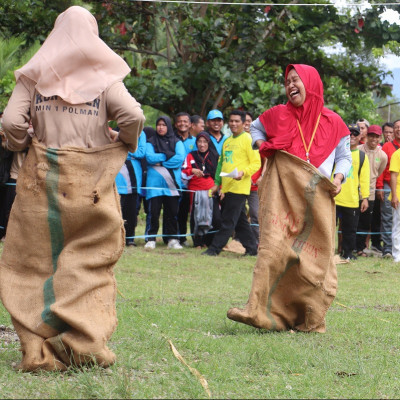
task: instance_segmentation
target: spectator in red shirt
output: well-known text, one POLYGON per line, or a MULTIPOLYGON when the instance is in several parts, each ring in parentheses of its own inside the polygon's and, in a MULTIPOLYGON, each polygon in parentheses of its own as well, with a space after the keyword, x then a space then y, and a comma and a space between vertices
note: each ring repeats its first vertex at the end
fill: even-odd
POLYGON ((197 149, 188 154, 183 165, 182 174, 183 178, 188 180, 188 189, 194 192, 190 192, 190 224, 194 247, 199 248, 205 247, 211 244, 214 234, 208 234, 209 229, 215 230, 219 229, 220 223, 220 212, 218 196, 210 197, 209 194, 210 189, 215 185, 214 180, 219 156, 213 146, 210 146, 211 139, 208 133, 204 131, 198 134, 196 138, 196 143, 197 149))
POLYGON ((394 138, 392 141, 384 143, 382 150, 388 155, 388 163, 383 173, 378 177, 376 188, 378 189, 377 196, 381 202, 381 236, 383 243, 383 249, 382 256, 385 258, 392 258, 392 240, 391 236, 393 213, 391 203, 388 199, 390 192, 390 173, 389 169, 391 157, 396 150, 400 148, 400 120, 396 120, 394 123, 394 138))

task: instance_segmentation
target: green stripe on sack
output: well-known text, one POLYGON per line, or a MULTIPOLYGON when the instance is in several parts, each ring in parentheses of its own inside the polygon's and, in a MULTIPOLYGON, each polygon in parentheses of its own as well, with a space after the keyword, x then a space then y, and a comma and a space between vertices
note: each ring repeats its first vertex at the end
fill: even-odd
POLYGON ((53 282, 53 277, 57 270, 57 262, 64 245, 64 238, 58 199, 59 170, 57 149, 48 149, 46 154, 49 165, 49 170, 46 175, 46 191, 48 203, 48 222, 50 234, 51 247, 53 271, 53 275, 47 279, 44 285, 44 309, 41 315, 44 322, 53 328, 60 332, 68 330, 69 326, 52 312, 51 305, 55 303, 55 296, 53 282))
POLYGON ((304 220, 306 223, 305 229, 297 236, 298 241, 294 242, 292 248, 295 252, 298 258, 289 260, 284 271, 279 275, 277 279, 271 287, 268 297, 267 306, 267 315, 272 323, 271 330, 275 330, 277 325, 277 324, 271 313, 272 301, 272 296, 277 287, 279 283, 289 270, 294 266, 298 265, 300 261, 299 255, 302 250, 302 246, 298 246, 297 244, 299 240, 302 243, 306 242, 311 233, 314 223, 314 218, 312 212, 313 205, 315 197, 316 189, 317 185, 321 182, 322 177, 318 174, 314 174, 309 182, 308 186, 305 187, 304 196, 307 203, 304 220))

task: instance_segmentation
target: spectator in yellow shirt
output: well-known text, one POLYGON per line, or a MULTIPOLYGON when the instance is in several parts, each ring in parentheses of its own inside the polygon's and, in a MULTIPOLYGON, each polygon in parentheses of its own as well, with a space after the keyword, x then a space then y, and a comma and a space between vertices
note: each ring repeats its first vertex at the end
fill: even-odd
POLYGON ((257 249, 256 239, 252 231, 245 212, 245 202, 250 193, 251 177, 260 167, 261 163, 259 155, 252 148, 252 140, 250 135, 244 131, 245 113, 239 110, 233 110, 230 115, 228 122, 232 135, 226 139, 223 145, 215 177, 215 186, 211 189, 214 194, 220 186, 220 195, 222 203, 221 228, 216 234, 209 248, 201 254, 211 256, 215 256, 220 253, 234 231, 236 232, 236 237, 241 243, 246 250, 246 255, 257 255, 257 249), (232 174, 233 176, 220 177, 220 173, 227 174, 232 174))
POLYGON ((341 192, 335 198, 337 219, 341 220, 342 240, 342 252, 341 257, 350 261, 358 258, 352 253, 356 245, 356 234, 360 211, 365 212, 368 208, 368 199, 370 192, 370 172, 369 161, 364 152, 360 151, 357 147, 360 141, 360 130, 357 124, 349 124, 348 126, 350 133, 350 146, 352 158, 352 166, 348 175, 346 182, 342 184, 341 192), (359 208, 359 192, 361 192, 362 202, 359 208))
POLYGON ((391 158, 389 170, 390 170, 390 181, 391 193, 389 199, 393 208, 392 240, 392 255, 395 262, 400 262, 400 209, 399 205, 400 191, 400 181, 398 177, 400 170, 400 149, 394 152, 391 158))

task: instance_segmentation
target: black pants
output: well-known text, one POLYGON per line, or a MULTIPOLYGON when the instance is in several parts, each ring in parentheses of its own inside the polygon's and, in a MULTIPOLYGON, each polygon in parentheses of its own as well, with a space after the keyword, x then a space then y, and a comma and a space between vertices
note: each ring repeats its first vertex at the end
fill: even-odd
MULTIPOLYGON (((145 235, 147 235, 151 225, 150 222, 149 202, 149 200, 146 200, 145 196, 143 196, 139 195, 137 198, 137 216, 139 215, 141 204, 143 201, 143 206, 145 214, 146 214, 146 218, 145 235)), ((145 239, 146 243, 148 240, 146 237, 145 239)))
MULTIPOLYGON (((183 191, 179 201, 178 220, 178 226, 179 234, 184 235, 187 233, 187 227, 188 217, 190 210, 190 192, 187 192, 183 191)), ((186 236, 180 236, 179 239, 180 243, 184 243, 186 240, 186 236)))
POLYGON ((6 186, 2 184, 0 187, 0 237, 1 239, 4 235, 5 237, 6 227, 6 204, 7 186, 6 186))
POLYGON ((0 237, 6 236, 7 227, 10 214, 11 210, 16 194, 16 179, 9 178, 8 183, 11 185, 6 185, 5 190, 3 193, 4 196, 2 204, 1 217, 0 215, 1 220, 0 225, 1 225, 0 232, 0 237))
POLYGON ((222 203, 221 225, 220 229, 216 234, 209 248, 217 253, 220 253, 235 230, 236 233, 235 238, 239 240, 248 253, 253 254, 257 254, 257 248, 256 239, 252 231, 245 212, 245 204, 247 196, 243 194, 226 193, 222 203))
MULTIPOLYGON (((216 231, 220 229, 221 223, 221 214, 219 202, 219 198, 215 195, 213 198, 213 210, 212 223, 212 227, 211 231, 216 231)), ((193 235, 193 243, 194 247, 201 246, 205 246, 209 247, 214 239, 215 233, 207 233, 206 235, 202 236, 193 235)), ((195 206, 192 201, 192 207, 190 219, 190 223, 191 233, 194 234, 194 216, 195 206)))
POLYGON ((336 211, 337 219, 341 219, 342 229, 342 250, 343 256, 347 258, 352 252, 356 246, 356 236, 357 228, 359 217, 359 208, 351 208, 339 206, 336 206, 336 211))
MULTIPOLYGON (((375 233, 380 232, 381 222, 381 204, 380 200, 376 198, 374 202, 374 207, 372 217, 371 225, 371 229, 372 233, 375 233)), ((371 234, 371 244, 376 247, 379 247, 381 244, 381 235, 379 234, 371 234)))
POLYGON ((366 238, 369 231, 370 231, 373 212, 374 206, 374 201, 368 201, 369 206, 367 210, 362 213, 360 211, 360 215, 358 223, 357 231, 360 232, 365 232, 365 234, 357 234, 356 241, 356 248, 357 252, 363 250, 366 246, 366 238))
MULTIPOLYGON (((163 210, 163 219, 164 227, 163 231, 170 239, 174 238, 177 239, 178 229, 177 222, 177 218, 179 202, 179 196, 159 196, 149 199, 150 224, 150 228, 147 233, 150 235, 157 235, 159 228, 159 221, 162 208, 163 210)), ((150 241, 154 241, 157 239, 154 237, 149 237, 148 240, 150 241)))
POLYGON ((124 220, 124 224, 126 233, 126 240, 132 240, 135 235, 135 230, 137 223, 137 193, 132 193, 130 194, 121 194, 120 197, 122 216, 124 220))

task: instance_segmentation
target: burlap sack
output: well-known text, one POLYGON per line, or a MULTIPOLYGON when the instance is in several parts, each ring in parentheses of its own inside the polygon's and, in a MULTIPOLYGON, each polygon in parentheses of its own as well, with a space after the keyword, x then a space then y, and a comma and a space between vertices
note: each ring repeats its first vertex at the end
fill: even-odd
POLYGON ((0 264, 0 293, 2 301, 9 312, 21 342, 23 358, 18 368, 27 371, 39 369, 50 370, 64 369, 69 365, 79 365, 89 362, 94 362, 107 367, 115 361, 115 354, 106 345, 117 324, 115 304, 116 286, 113 269, 123 250, 124 244, 124 232, 119 200, 114 181, 127 156, 127 147, 121 143, 111 144, 100 148, 84 149, 76 148, 48 149, 34 141, 20 171, 17 186, 17 193, 10 217, 5 244, 0 264))
POLYGON ((259 190, 260 206, 259 210, 260 232, 260 241, 258 257, 253 274, 253 282, 248 302, 244 310, 233 308, 228 311, 228 318, 260 328, 271 330, 280 330, 295 329, 309 332, 314 331, 325 332, 325 315, 336 294, 337 286, 337 278, 336 267, 333 261, 335 239, 335 204, 328 191, 336 187, 314 167, 306 162, 285 152, 278 151, 268 162, 268 166, 259 190))

